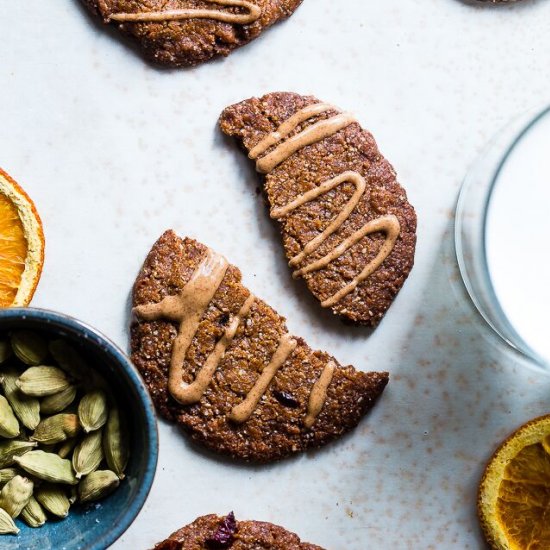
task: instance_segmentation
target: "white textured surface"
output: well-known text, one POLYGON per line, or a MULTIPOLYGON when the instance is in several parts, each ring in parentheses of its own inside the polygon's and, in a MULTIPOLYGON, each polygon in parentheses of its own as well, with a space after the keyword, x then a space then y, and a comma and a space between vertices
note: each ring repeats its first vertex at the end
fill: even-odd
POLYGON ((375 411, 352 435, 322 451, 265 468, 245 467, 210 458, 188 445, 175 429, 161 422, 160 460, 155 485, 142 514, 114 548, 118 550, 146 548, 201 514, 234 510, 238 517, 275 521, 330 550, 482 548, 475 516, 475 492, 482 467, 499 440, 520 423, 549 410, 550 379, 525 367, 503 349, 476 317, 459 284, 451 242, 452 214, 458 188, 466 169, 491 135, 513 115, 548 100, 550 77, 548 69, 550 0, 534 0, 503 7, 475 7, 453 0, 306 0, 294 17, 228 58, 192 70, 162 71, 150 67, 112 35, 93 25, 76 0, 0 0, 0 163, 34 198, 43 218, 47 239, 47 261, 34 305, 57 309, 88 321, 126 348, 129 290, 148 249, 164 229, 171 227, 211 245, 240 267, 250 288, 287 316, 290 330, 362 369, 389 369, 393 379, 375 411), (352 111, 375 136, 383 153, 392 161, 420 217, 416 266, 394 306, 375 333, 345 327, 319 309, 302 285, 291 280, 276 233, 255 190, 259 180, 234 146, 220 136, 215 123, 224 105, 275 89, 310 93, 352 111))

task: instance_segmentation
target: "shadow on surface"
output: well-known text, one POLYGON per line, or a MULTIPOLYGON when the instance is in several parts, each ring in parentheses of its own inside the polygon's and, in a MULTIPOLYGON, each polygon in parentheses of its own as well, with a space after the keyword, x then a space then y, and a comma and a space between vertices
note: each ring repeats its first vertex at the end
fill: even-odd
POLYGON ((468 6, 479 8, 484 8, 488 9, 492 8, 505 10, 506 9, 512 10, 525 9, 541 3, 547 0, 502 0, 498 1, 488 0, 458 0, 459 2, 468 6))

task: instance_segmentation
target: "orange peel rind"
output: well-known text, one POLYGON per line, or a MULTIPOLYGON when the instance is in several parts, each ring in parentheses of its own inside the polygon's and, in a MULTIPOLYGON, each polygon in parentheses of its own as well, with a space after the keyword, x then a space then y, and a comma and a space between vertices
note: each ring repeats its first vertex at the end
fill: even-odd
POLYGON ((41 274, 44 260, 44 252, 45 244, 42 223, 33 202, 21 187, 6 173, 0 168, 0 307, 23 307, 29 304, 33 296, 41 274))
POLYGON ((481 481, 478 494, 478 514, 482 530, 489 545, 495 550, 542 550, 550 548, 550 447, 549 443, 550 429, 550 414, 535 419, 523 425, 505 440, 496 451, 489 462, 481 481))

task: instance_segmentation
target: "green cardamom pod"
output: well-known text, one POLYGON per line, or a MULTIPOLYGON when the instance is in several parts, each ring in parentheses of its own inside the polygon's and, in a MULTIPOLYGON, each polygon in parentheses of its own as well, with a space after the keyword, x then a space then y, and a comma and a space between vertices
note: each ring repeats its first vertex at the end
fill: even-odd
POLYGON ((119 411, 118 407, 113 407, 110 412, 108 420, 104 430, 103 441, 103 448, 106 461, 109 468, 117 474, 120 479, 124 479, 124 471, 126 468, 129 456, 129 450, 127 430, 119 411))
POLYGON ((60 339, 52 341, 49 346, 50 353, 60 367, 72 378, 80 382, 85 382, 87 387, 106 387, 104 379, 83 359, 82 355, 77 348, 65 340, 60 339))
POLYGON ((62 339, 58 339, 50 342, 49 347, 49 351, 59 366, 63 370, 76 380, 80 381, 85 380, 89 383, 91 370, 76 349, 66 341, 62 339))
POLYGON ((16 526, 12 518, 4 509, 0 508, 0 534, 18 534, 20 530, 16 526))
POLYGON ((20 432, 19 424, 8 401, 4 396, 0 395, 0 436, 7 438, 13 438, 18 436, 20 432))
POLYGON ((20 330, 12 332, 11 336, 11 346, 17 358, 27 365, 32 366, 41 364, 48 355, 48 343, 43 337, 33 331, 25 330, 20 330))
POLYGON ((36 498, 41 505, 50 513, 58 517, 63 518, 69 514, 70 502, 64 489, 58 486, 49 484, 44 484, 37 489, 35 493, 36 498))
POLYGON ((47 519, 46 515, 42 507, 35 497, 31 496, 30 500, 25 507, 21 512, 20 517, 27 525, 31 527, 36 528, 40 527, 46 523, 47 519))
POLYGON ((69 439, 62 444, 59 448, 57 452, 58 455, 62 458, 67 458, 73 450, 77 443, 78 443, 77 438, 71 438, 73 439, 69 439))
POLYGON ((33 493, 34 485, 32 481, 17 474, 13 479, 6 483, 0 492, 0 508, 3 508, 12 518, 16 518, 27 504, 33 493))
POLYGON ((70 489, 69 502, 71 505, 75 503, 78 499, 78 487, 76 486, 71 486, 70 489))
POLYGON ((68 387, 60 392, 53 394, 42 399, 40 403, 40 414, 52 414, 64 411, 74 400, 76 396, 77 390, 74 385, 69 385, 68 387))
POLYGON ((0 442, 0 468, 5 468, 13 465, 15 461, 15 457, 20 456, 28 452, 37 446, 37 443, 33 441, 9 441, 5 442, 0 442))
POLYGON ((81 503, 99 500, 109 494, 118 487, 120 481, 117 475, 113 472, 109 470, 96 470, 84 478, 79 485, 79 498, 81 503))
POLYGON ((65 441, 76 436, 80 430, 80 423, 77 415, 71 414, 65 414, 61 413, 47 418, 41 421, 31 437, 31 439, 40 443, 47 445, 54 445, 65 441))
POLYGON ((33 431, 40 421, 40 404, 38 399, 24 395, 17 386, 16 382, 19 377, 18 370, 11 368, 2 375, 1 384, 5 395, 15 414, 24 426, 33 431))
POLYGON ((64 390, 71 384, 62 370, 56 367, 46 366, 34 366, 26 370, 19 378, 16 383, 20 390, 25 394, 30 396, 39 397, 49 396, 64 390))
POLYGON ((48 482, 74 485, 78 483, 73 471, 71 463, 68 459, 63 459, 56 454, 39 450, 27 452, 24 456, 14 457, 16 464, 31 475, 48 482))
POLYGON ((12 353, 12 349, 9 342, 5 339, 4 338, 0 339, 0 364, 4 363, 5 361, 11 357, 12 353))
POLYGON ((18 470, 14 468, 2 468, 4 469, 0 469, 0 485, 4 485, 5 484, 12 479, 17 475, 18 475, 18 470))
POLYGON ((106 423, 108 416, 107 399, 105 393, 101 390, 95 390, 86 394, 81 400, 78 407, 78 415, 82 426, 86 433, 99 429, 106 423))
POLYGON ((76 477, 80 479, 83 475, 87 475, 97 469, 103 459, 102 442, 102 434, 101 430, 97 430, 85 436, 75 449, 72 458, 72 464, 73 468, 76 473, 76 477))

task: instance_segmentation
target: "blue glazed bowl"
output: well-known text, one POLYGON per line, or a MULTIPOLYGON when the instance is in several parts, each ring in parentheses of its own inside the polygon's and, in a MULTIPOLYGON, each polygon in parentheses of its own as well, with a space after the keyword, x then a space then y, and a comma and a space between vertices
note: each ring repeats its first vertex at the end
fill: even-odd
POLYGON ((155 412, 148 393, 141 378, 125 354, 109 340, 94 329, 71 317, 51 311, 28 308, 22 309, 0 309, 0 334, 19 328, 41 331, 46 335, 63 337, 81 349, 94 366, 112 386, 120 407, 126 414, 130 435, 131 452, 125 478, 116 491, 104 500, 85 506, 75 505, 66 519, 58 521, 50 520, 42 527, 37 529, 30 528, 20 520, 15 520, 21 530, 19 534, 0 536, 0 547, 4 550, 104 550, 123 534, 136 517, 144 504, 153 482, 158 456, 158 437, 155 412))

